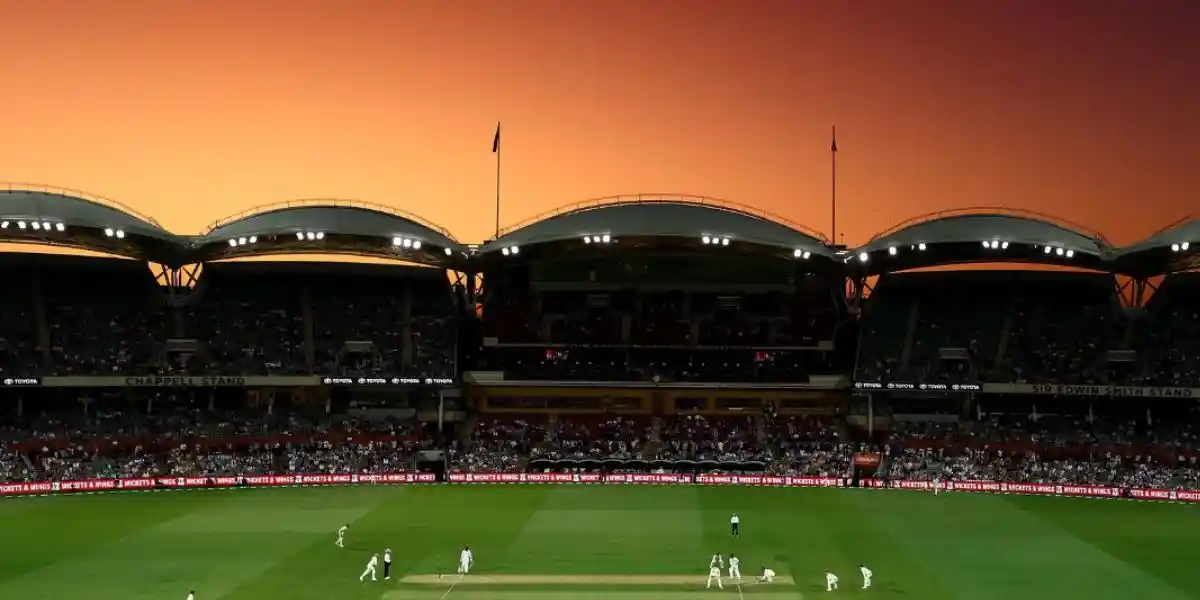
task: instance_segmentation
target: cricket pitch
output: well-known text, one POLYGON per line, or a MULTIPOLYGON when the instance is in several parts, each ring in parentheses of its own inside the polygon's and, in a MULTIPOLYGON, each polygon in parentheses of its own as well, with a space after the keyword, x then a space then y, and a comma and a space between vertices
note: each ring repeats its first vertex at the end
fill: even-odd
MULTIPOLYGON (((404 576, 399 582, 406 584, 467 586, 472 585, 555 585, 563 586, 582 585, 670 585, 705 584, 706 575, 532 575, 510 574, 473 574, 462 576, 456 574, 438 575, 421 574, 404 576)), ((756 585, 794 585, 794 579, 789 576, 777 576, 771 584, 760 584, 753 578, 744 579, 739 582, 741 586, 756 585)), ((733 580, 727 578, 723 580, 726 586, 736 585, 733 580)))

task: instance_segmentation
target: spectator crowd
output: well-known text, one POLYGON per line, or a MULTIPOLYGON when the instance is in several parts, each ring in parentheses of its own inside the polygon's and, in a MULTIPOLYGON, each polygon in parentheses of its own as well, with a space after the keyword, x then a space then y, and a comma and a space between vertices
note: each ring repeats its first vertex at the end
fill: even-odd
POLYGON ((426 270, 371 270, 368 265, 346 265, 237 263, 210 265, 188 293, 171 293, 140 263, 129 261, 50 257, 44 265, 0 265, 0 275, 6 282, 0 301, 0 376, 169 375, 289 375, 453 377, 455 371, 457 333, 452 289, 443 273, 426 270), (104 293, 79 293, 82 288, 104 293))

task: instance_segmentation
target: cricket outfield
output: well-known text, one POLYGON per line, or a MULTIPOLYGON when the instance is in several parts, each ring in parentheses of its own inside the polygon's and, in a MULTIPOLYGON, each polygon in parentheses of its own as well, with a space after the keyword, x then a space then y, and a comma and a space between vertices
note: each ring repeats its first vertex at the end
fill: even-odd
POLYGON ((1062 598, 1175 600, 1200 597, 1200 570, 1193 565, 1200 523, 1197 506, 1078 498, 926 493, 883 490, 695 486, 566 485, 429 485, 221 490, 12 498, 0 501, 6 543, 0 546, 0 597, 52 600, 157 600, 183 597, 193 589, 200 600, 519 600, 677 600, 700 597, 812 598, 825 595, 823 572, 829 568, 842 578, 837 596, 886 599, 1057 600, 1062 598), (747 580, 738 586, 726 579, 724 590, 704 590, 709 555, 737 553, 747 580), (394 551, 393 579, 359 583, 358 578, 371 552, 394 551), (475 572, 463 578, 452 573, 461 546, 471 545, 477 560, 475 572), (857 568, 863 562, 875 572, 875 587, 861 591, 857 568), (735 511, 742 515, 742 538, 730 538, 727 518, 735 511), (773 585, 752 582, 766 565, 780 576, 773 585), (335 548, 335 530, 349 523, 346 549, 335 548))

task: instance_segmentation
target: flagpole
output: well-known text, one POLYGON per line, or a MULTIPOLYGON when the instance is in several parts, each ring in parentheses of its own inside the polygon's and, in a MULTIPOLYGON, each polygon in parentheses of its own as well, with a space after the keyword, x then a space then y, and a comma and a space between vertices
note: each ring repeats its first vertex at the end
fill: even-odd
POLYGON ((493 151, 495 155, 496 170, 495 179, 495 228, 494 239, 499 239, 500 223, 501 195, 501 167, 500 124, 498 121, 494 138, 493 151))
POLYGON ((836 126, 832 126, 831 156, 832 169, 831 178, 831 226, 830 239, 833 244, 837 245, 837 230, 836 226, 837 220, 837 174, 836 159, 837 155, 836 132, 836 126))

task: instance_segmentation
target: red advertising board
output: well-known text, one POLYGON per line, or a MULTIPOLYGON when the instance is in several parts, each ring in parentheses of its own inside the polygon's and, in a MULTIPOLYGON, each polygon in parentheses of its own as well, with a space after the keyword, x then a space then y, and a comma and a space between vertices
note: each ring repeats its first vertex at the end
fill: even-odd
MULTIPOLYGON (((432 483, 437 480, 432 473, 384 473, 362 474, 315 474, 137 478, 73 480, 58 482, 0 483, 0 496, 12 496, 67 493, 234 487, 243 484, 250 487, 349 485, 375 485, 432 483)), ((797 487, 848 487, 848 480, 841 478, 756 475, 639 473, 601 474, 589 473, 469 473, 455 472, 448 475, 449 481, 456 483, 622 484, 797 487)), ((1200 490, 1126 489, 1102 486, 983 481, 946 481, 938 484, 942 491, 1103 498, 1129 498, 1139 500, 1170 501, 1200 503, 1200 490)), ((862 479, 859 486, 866 488, 921 490, 933 490, 931 481, 862 479)))

